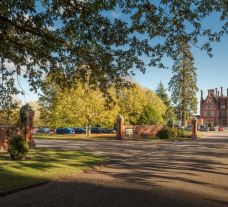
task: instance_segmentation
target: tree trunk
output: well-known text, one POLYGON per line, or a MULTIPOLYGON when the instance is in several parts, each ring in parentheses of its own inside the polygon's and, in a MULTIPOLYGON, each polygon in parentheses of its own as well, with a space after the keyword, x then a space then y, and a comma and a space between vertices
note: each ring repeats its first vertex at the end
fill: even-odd
POLYGON ((181 124, 184 128, 185 126, 185 113, 186 112, 182 111, 181 124))
POLYGON ((86 124, 86 137, 89 138, 91 133, 91 124, 92 123, 88 122, 86 124))

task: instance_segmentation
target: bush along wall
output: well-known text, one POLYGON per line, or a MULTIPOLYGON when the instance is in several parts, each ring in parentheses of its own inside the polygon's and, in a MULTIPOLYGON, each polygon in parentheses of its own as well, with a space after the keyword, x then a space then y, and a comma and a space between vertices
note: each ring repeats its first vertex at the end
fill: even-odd
POLYGON ((9 142, 8 151, 10 155, 13 160, 20 160, 25 159, 27 152, 28 154, 29 148, 27 141, 23 138, 23 137, 19 135, 15 135, 15 136, 10 137, 9 142))
POLYGON ((163 127, 158 133, 157 136, 161 139, 166 139, 180 137, 186 137, 185 131, 183 129, 171 128, 167 127, 163 127))

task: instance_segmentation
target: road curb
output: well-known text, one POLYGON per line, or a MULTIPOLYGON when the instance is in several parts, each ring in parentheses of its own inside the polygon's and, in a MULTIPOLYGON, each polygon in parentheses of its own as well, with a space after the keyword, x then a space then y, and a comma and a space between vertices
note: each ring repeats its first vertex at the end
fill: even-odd
POLYGON ((22 187, 17 188, 15 189, 2 192, 0 192, 0 197, 4 197, 8 195, 12 194, 16 192, 28 189, 33 188, 49 183, 51 181, 44 181, 42 182, 41 182, 29 185, 22 187))

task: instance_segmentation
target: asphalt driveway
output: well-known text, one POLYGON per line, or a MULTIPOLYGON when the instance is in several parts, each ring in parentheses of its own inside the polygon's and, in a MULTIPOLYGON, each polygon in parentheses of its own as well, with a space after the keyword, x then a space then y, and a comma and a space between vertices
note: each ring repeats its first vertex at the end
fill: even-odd
POLYGON ((69 207, 74 206, 85 207, 83 206, 103 207, 122 207, 126 206, 135 207, 165 207, 194 206, 207 207, 228 206, 228 138, 225 136, 218 138, 211 136, 207 139, 180 142, 150 141, 72 141, 36 140, 38 147, 46 148, 69 149, 87 151, 105 155, 110 158, 110 162, 107 166, 94 170, 90 170, 80 174, 76 174, 71 177, 52 182, 32 189, 29 189, 0 198, 0 205, 5 207, 18 206, 24 207, 29 206, 64 206, 69 207))

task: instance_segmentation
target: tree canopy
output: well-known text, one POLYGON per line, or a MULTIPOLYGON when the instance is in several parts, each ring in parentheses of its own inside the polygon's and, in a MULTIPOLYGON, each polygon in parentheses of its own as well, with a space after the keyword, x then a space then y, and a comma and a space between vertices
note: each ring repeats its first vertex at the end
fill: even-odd
MULTIPOLYGON (((108 127, 113 127, 115 123, 116 118, 120 108, 109 102, 108 104, 109 97, 101 91, 98 87, 94 87, 86 83, 76 82, 73 86, 62 89, 55 84, 56 83, 51 83, 49 79, 47 79, 42 88, 43 94, 40 98, 41 112, 41 118, 46 126, 53 127, 85 127, 89 128, 93 125, 99 124, 108 127)), ((112 96, 112 100, 116 99, 112 94, 111 88, 108 93, 112 96)))
POLYGON ((126 124, 163 124, 164 122, 163 116, 164 116, 167 107, 165 105, 161 99, 152 91, 148 89, 144 88, 137 84, 130 88, 125 88, 119 91, 117 95, 117 102, 120 108, 120 114, 124 117, 126 124))
POLYGON ((198 46, 210 53, 211 49, 209 42, 214 41, 219 41, 221 36, 227 33, 228 24, 227 20, 228 14, 228 5, 226 0, 175 0, 171 1, 163 0, 158 1, 142 0, 106 0, 102 1, 98 0, 66 0, 62 1, 50 0, 14 0, 0 2, 0 33, 1 83, 0 92, 1 98, 14 94, 20 91, 15 85, 18 75, 28 79, 32 90, 37 90, 44 75, 55 70, 62 71, 63 76, 55 78, 63 85, 68 83, 76 77, 82 80, 86 77, 85 71, 91 71, 91 81, 98 84, 102 90, 108 87, 112 82, 121 83, 127 75, 134 74, 135 69, 145 71, 147 65, 143 60, 143 55, 150 59, 149 66, 156 67, 163 67, 162 58, 166 56, 176 59, 178 52, 178 43, 182 40, 195 44, 199 44, 199 37, 204 36, 206 40, 198 46), (221 27, 216 31, 203 25, 202 20, 211 15, 214 11, 220 18, 221 27))
POLYGON ((48 79, 47 79, 43 89, 43 94, 40 99, 41 111, 41 118, 45 126, 54 127, 82 127, 87 126, 87 128, 98 124, 104 127, 113 127, 116 123, 117 114, 121 114, 124 118, 126 124, 160 124, 164 123, 163 117, 167 108, 161 99, 154 93, 151 90, 143 88, 135 83, 130 87, 125 87, 117 90, 114 86, 108 89, 108 94, 104 93, 97 87, 84 83, 76 82, 73 87, 62 89, 48 79))

